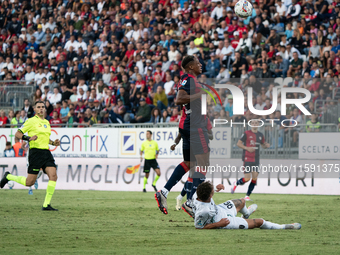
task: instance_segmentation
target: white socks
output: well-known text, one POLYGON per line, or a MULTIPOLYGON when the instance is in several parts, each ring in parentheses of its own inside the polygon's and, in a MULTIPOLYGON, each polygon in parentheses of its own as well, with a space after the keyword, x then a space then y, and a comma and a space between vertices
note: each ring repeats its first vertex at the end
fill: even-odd
POLYGON ((285 229, 285 225, 282 225, 278 224, 263 220, 263 223, 261 227, 259 228, 262 229, 285 229))
POLYGON ((177 198, 177 199, 182 200, 183 198, 183 197, 180 193, 177 198))
POLYGON ((249 212, 246 206, 246 205, 239 211, 243 216, 248 217, 249 217, 249 212))
POLYGON ((163 196, 167 198, 167 196, 169 192, 166 188, 162 188, 161 191, 161 192, 163 195, 163 196))

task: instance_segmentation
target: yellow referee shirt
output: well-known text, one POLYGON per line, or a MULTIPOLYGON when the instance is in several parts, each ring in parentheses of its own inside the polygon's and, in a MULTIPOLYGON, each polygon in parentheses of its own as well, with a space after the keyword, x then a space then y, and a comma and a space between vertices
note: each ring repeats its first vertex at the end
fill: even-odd
POLYGON ((143 142, 141 146, 141 151, 144 152, 145 156, 144 156, 146 160, 156 159, 156 151, 159 151, 158 143, 153 140, 149 141, 147 140, 143 142))
POLYGON ((29 142, 30 149, 36 148, 37 149, 49 149, 49 142, 51 133, 51 129, 50 124, 46 119, 42 120, 41 118, 36 115, 35 116, 26 120, 19 130, 19 131, 23 133, 23 134, 28 133, 28 136, 33 137, 31 136, 37 135, 37 140, 29 142))

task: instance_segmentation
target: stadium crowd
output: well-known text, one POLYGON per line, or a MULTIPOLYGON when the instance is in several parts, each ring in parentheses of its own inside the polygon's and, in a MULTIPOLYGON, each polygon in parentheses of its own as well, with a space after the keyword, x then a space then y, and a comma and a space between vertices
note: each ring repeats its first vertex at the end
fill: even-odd
MULTIPOLYGON (((89 0, 52 1, 48 0, 3 0, 0 6, 0 71, 1 93, 5 96, 7 86, 14 84, 14 80, 36 86, 34 97, 26 100, 22 111, 0 111, 0 126, 6 124, 16 127, 35 114, 31 106, 37 99, 46 101, 46 117, 53 127, 58 125, 71 126, 75 123, 82 127, 100 123, 151 123, 179 122, 180 110, 174 103, 182 72, 181 61, 185 55, 196 55, 202 65, 203 72, 198 80, 204 84, 211 84, 215 81, 231 82, 245 91, 248 86, 254 88, 253 101, 256 109, 266 109, 271 106, 274 77, 293 78, 287 86, 306 88, 313 93, 313 101, 307 107, 315 113, 313 102, 318 99, 333 99, 333 89, 339 87, 340 67, 340 1, 312 0, 257 0, 252 2, 254 8, 251 16, 246 19, 240 19, 233 12, 234 1, 203 0, 199 1, 151 0, 147 1, 89 0)), ((209 106, 210 118, 239 118, 232 113, 232 97, 227 90, 219 90, 224 105, 209 106)), ((286 118, 302 119, 299 112, 289 108, 286 118)), ((245 119, 251 118, 247 107, 245 107, 245 119)), ((279 107, 275 114, 280 115, 279 107)), ((298 93, 291 97, 300 97, 298 93)))

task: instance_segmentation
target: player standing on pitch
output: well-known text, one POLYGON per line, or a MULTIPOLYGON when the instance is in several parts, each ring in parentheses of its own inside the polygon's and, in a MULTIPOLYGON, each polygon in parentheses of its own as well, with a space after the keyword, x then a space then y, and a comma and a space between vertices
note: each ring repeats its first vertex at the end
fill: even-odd
POLYGON ((159 151, 159 148, 157 142, 151 139, 152 137, 152 132, 149 130, 147 130, 146 135, 147 140, 142 143, 140 152, 141 162, 143 158, 142 156, 144 151, 145 156, 144 169, 144 171, 145 175, 143 185, 143 192, 146 192, 146 185, 149 175, 151 167, 152 168, 153 168, 156 173, 157 174, 153 183, 152 186, 157 193, 156 183, 158 180, 160 176, 160 168, 156 159, 157 159, 159 151))
POLYGON ((45 105, 43 101, 37 101, 35 104, 34 110, 36 114, 35 116, 26 120, 20 129, 16 132, 15 137, 29 142, 28 169, 28 173, 27 177, 21 176, 15 176, 6 171, 0 182, 0 187, 2 188, 10 181, 14 181, 25 186, 31 186, 35 183, 38 174, 41 168, 48 176, 49 180, 47 187, 45 199, 42 210, 53 211, 57 211, 57 209, 53 208, 50 204, 55 189, 57 178, 56 167, 54 159, 49 149, 49 144, 53 146, 59 146, 61 142, 57 139, 54 141, 50 140, 51 130, 50 123, 43 117, 46 109, 45 105), (28 136, 23 134, 28 133, 28 136))
POLYGON ((259 162, 260 158, 259 151, 259 147, 261 144, 262 148, 269 148, 270 144, 265 142, 264 135, 260 132, 258 130, 259 121, 254 119, 251 123, 253 127, 249 130, 245 131, 238 142, 237 141, 237 146, 242 149, 243 149, 242 160, 244 163, 243 167, 244 171, 244 177, 239 179, 236 183, 235 181, 231 190, 232 195, 235 191, 238 185, 242 185, 250 180, 252 176, 251 184, 250 182, 247 193, 245 197, 246 202, 251 200, 249 197, 253 190, 257 182, 257 178, 259 173, 259 162))
MULTIPOLYGON (((189 161, 196 161, 197 166, 202 167, 207 167, 209 163, 209 152, 207 126, 206 125, 205 116, 201 114, 201 96, 204 92, 200 89, 201 87, 196 78, 202 71, 202 66, 197 58, 191 55, 184 57, 182 64, 182 69, 184 69, 185 73, 181 78, 181 84, 175 103, 178 105, 183 105, 185 108, 186 117, 184 121, 181 135, 183 142, 183 152, 189 154, 189 161), (191 159, 190 155, 194 155, 195 159, 191 159)), ((160 191, 156 192, 155 197, 159 208, 164 214, 168 214, 167 207, 167 196, 169 192, 190 168, 183 162, 177 166, 167 183, 160 191)), ((189 197, 187 210, 192 210, 190 206, 190 200, 196 191, 198 185, 204 180, 205 174, 199 167, 199 171, 195 172, 193 180, 193 186, 189 197)))

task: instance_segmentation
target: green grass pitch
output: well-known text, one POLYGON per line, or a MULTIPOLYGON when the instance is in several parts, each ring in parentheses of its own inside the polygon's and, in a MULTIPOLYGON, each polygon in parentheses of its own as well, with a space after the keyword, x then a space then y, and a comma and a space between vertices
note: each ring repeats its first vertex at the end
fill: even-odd
MULTIPOLYGON (((29 195, 27 190, 10 190, 6 189, 0 191, 0 254, 159 254, 299 254, 340 254, 340 220, 339 216, 340 198, 336 196, 274 195, 253 194, 252 197, 259 207, 250 218, 263 218, 276 223, 289 223, 298 222, 302 224, 302 230, 195 230, 192 220, 184 211, 175 211, 175 199, 177 192, 171 192, 168 199, 169 215, 163 215, 157 207, 154 198, 154 193, 85 191, 56 191, 52 200, 52 206, 58 208, 60 212, 42 212, 41 208, 45 194, 45 190, 34 190, 34 195, 29 195)), ((222 203, 229 199, 240 198, 243 194, 216 193, 214 197, 216 203, 222 203)))

